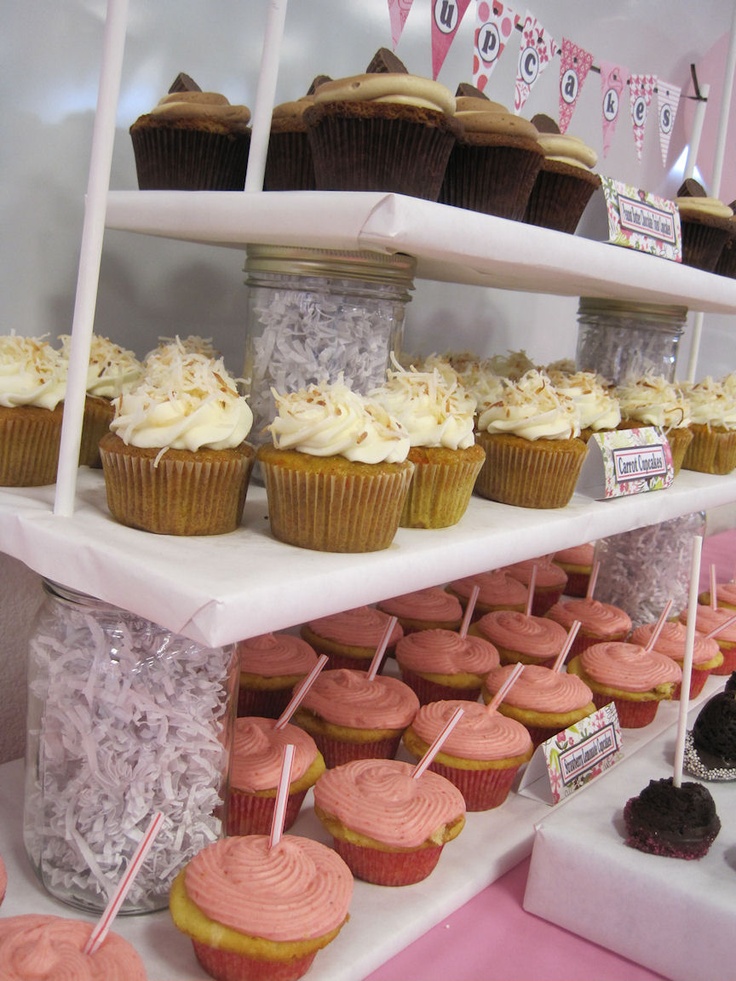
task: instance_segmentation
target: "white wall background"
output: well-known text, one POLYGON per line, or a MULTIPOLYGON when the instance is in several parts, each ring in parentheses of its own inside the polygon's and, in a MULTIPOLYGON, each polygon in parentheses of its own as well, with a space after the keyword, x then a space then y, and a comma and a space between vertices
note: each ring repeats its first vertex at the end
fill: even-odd
MULTIPOLYGON (((70 331, 106 5, 102 0, 34 0, 28 4, 2 0, 3 28, 0 39, 0 331, 53 336, 70 331)), ((145 355, 160 336, 195 333, 212 338, 235 374, 241 372, 244 337, 245 295, 240 252, 108 232, 102 261, 95 330, 145 355)), ((204 88, 223 92, 231 101, 254 105, 267 0, 211 0, 207 5, 170 0, 131 0, 111 184, 115 189, 135 189, 135 170, 127 127, 163 95, 179 71, 189 73, 204 88)), ((616 61, 635 73, 652 73, 692 94, 689 64, 696 63, 699 79, 712 87, 698 167, 709 190, 733 4, 723 0, 703 0, 697 5, 681 0, 537 0, 528 6, 558 42, 565 35, 593 53, 595 62, 616 61)), ((574 354, 576 300, 476 288, 448 288, 446 284, 419 283, 408 313, 406 348, 423 352, 471 348, 484 355, 524 347, 538 363, 574 354)), ((291 0, 276 100, 298 98, 318 72, 336 77, 362 72, 379 46, 391 46, 387 0, 291 0)), ((19 755, 23 739, 23 658, 28 619, 39 598, 39 580, 18 563, 0 555, 0 659, 4 679, 13 679, 0 698, 0 761, 19 755)), ((670 197, 681 183, 675 163, 686 146, 692 123, 693 103, 683 101, 664 168, 653 118, 646 133, 641 161, 637 161, 626 105, 609 156, 599 164, 599 172, 670 197)), ((429 0, 415 0, 396 52, 413 74, 431 75, 429 0)), ((736 368, 736 342, 730 318, 707 316, 698 375, 736 368)), ((598 76, 590 73, 570 129, 602 153, 598 76)), ((438 79, 454 91, 459 82, 471 80, 472 3, 438 79)), ((557 63, 553 63, 532 92, 523 115, 545 112, 557 118, 557 63)), ((495 100, 512 105, 517 46, 511 44, 492 76, 487 92, 495 100)), ((735 134, 731 133, 720 192, 722 200, 736 199, 735 134)), ((687 369, 688 339, 680 356, 681 374, 687 369)))

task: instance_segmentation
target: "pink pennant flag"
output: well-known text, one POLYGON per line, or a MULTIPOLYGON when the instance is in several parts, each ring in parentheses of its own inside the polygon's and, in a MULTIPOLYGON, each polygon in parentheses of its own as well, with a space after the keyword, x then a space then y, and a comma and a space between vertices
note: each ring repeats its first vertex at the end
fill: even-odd
POLYGON ((656 76, 648 74, 631 75, 629 80, 630 94, 630 106, 633 130, 638 159, 641 161, 644 132, 649 109, 656 84, 656 76))
POLYGON ((621 106, 621 100, 628 72, 626 69, 615 63, 601 61, 600 65, 602 109, 603 149, 603 158, 609 152, 618 119, 621 106))
POLYGON ((517 115, 526 101, 532 88, 558 50, 558 45, 533 15, 527 12, 523 26, 515 89, 514 108, 517 115))
POLYGON ((433 79, 437 78, 467 8, 471 0, 432 0, 432 57, 433 79))
POLYGON ((476 0, 476 22, 474 38, 473 85, 482 92, 507 43, 520 19, 520 15, 499 0, 476 0))
POLYGON ((658 78, 656 84, 658 99, 658 125, 663 167, 666 163, 670 140, 679 104, 681 88, 665 82, 658 78))
POLYGON ((388 0, 388 5, 390 18, 393 50, 395 50, 401 35, 403 31, 406 20, 414 0, 388 0))
POLYGON ((565 133, 576 107, 579 95, 593 62, 593 55, 583 49, 567 38, 563 38, 561 48, 559 107, 559 125, 561 133, 565 133))

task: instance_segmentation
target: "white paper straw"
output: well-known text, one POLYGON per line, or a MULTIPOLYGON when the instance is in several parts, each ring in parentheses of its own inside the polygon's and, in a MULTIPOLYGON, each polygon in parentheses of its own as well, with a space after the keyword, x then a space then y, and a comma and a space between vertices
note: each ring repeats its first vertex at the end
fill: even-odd
POLYGON ((123 876, 100 919, 92 931, 83 949, 83 953, 90 955, 94 954, 103 943, 119 910, 122 905, 129 890, 160 829, 164 816, 161 812, 156 812, 153 817, 145 834, 138 846, 123 876))
POLYGON ((734 615, 712 630, 705 636, 705 639, 712 639, 736 623, 736 613, 734 615))
POLYGON ((685 649, 682 670, 682 677, 674 761, 673 784, 677 787, 681 787, 690 692, 691 675, 697 608, 701 557, 703 540, 702 536, 695 536, 693 540, 690 577, 690 584, 685 649))
POLYGON ((376 676, 380 668, 387 647, 397 622, 397 617, 391 616, 389 620, 381 640, 372 659, 368 672, 368 676, 369 680, 373 680, 376 676))
POLYGON ((480 588, 477 584, 472 587, 471 593, 465 608, 464 614, 459 633, 461 638, 465 638, 467 634, 480 591, 480 588))
POLYGON ((412 776, 415 779, 419 778, 426 770, 464 713, 463 707, 458 707, 453 715, 448 721, 445 726, 437 736, 421 760, 414 769, 412 776))
POLYGON ((537 573, 538 567, 536 563, 533 565, 528 588, 528 594, 526 608, 525 612, 527 616, 530 616, 532 611, 534 595, 536 584, 537 573))
POLYGON ((251 126, 251 136, 244 190, 248 192, 262 191, 270 133, 271 120, 275 96, 287 4, 287 0, 269 0, 266 26, 251 126))
POLYGON ((329 656, 322 654, 318 660, 317 663, 296 689, 290 701, 274 725, 274 729, 279 730, 283 729, 288 723, 301 702, 315 681, 322 669, 329 660, 329 656))
POLYGON ((282 760, 282 764, 277 791, 276 800, 269 838, 269 848, 275 847, 282 839, 286 808, 288 800, 295 746, 289 743, 285 745, 282 760))
POLYGON ((710 606, 712 610, 716 610, 718 605, 717 600, 717 583, 716 568, 715 564, 710 564, 710 606))
POLYGON ((486 707, 488 712, 490 713, 496 710, 524 670, 524 663, 518 662, 514 667, 509 676, 496 693, 491 701, 486 707))
POLYGON ((565 642, 554 663, 552 670, 556 672, 560 671, 564 663, 581 626, 581 621, 574 620, 571 625, 566 638, 565 642))
POLYGON ((673 599, 669 599, 665 605, 656 624, 644 651, 649 652, 653 650, 659 637, 672 608, 674 602, 673 599))
POLYGON ((600 561, 595 561, 592 568, 587 590, 586 595, 586 599, 592 599, 594 594, 595 589, 600 568, 600 561))

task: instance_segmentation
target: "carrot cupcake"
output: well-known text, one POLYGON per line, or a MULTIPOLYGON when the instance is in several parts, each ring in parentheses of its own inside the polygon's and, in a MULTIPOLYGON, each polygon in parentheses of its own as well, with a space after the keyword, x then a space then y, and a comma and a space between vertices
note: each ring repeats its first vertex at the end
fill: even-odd
POLYGON ((462 624, 463 608, 459 599, 441 587, 435 586, 418 590, 382 601, 377 604, 377 609, 390 616, 396 616, 399 624, 405 634, 428 629, 440 629, 457 630, 462 624))
POLYGON ((568 663, 568 672, 581 678, 592 691, 594 704, 598 709, 610 702, 615 702, 620 724, 624 728, 640 728, 653 721, 660 701, 672 699, 676 686, 681 682, 682 671, 672 658, 656 652, 647 652, 639 644, 612 641, 593 644, 568 663))
POLYGON ((237 716, 257 716, 278 719, 292 697, 293 689, 311 670, 317 663, 317 656, 313 648, 300 637, 286 633, 269 633, 238 642, 235 648, 240 662, 239 690, 237 716))
POLYGON ((429 770, 414 778, 415 767, 403 761, 366 759, 352 762, 328 771, 321 777, 314 789, 315 813, 332 837, 335 848, 357 878, 379 885, 394 886, 408 885, 426 879, 437 865, 445 844, 458 836, 465 825, 466 806, 461 792, 445 778, 429 770))
POLYGON ((690 413, 687 401, 675 385, 662 376, 651 372, 639 378, 629 379, 615 388, 621 409, 622 420, 619 428, 637 428, 643 426, 657 426, 663 430, 670 446, 674 473, 679 473, 688 448, 693 438, 690 413))
MULTIPOLYGON (((388 627, 391 615, 368 605, 309 621, 301 627, 301 636, 319 654, 326 654, 330 659, 329 668, 349 668, 367 671, 388 627)), ((397 643, 403 635, 402 626, 398 623, 393 626, 386 650, 387 655, 393 653, 397 643)))
POLYGON ((546 371, 557 392, 572 399, 577 409, 581 437, 585 442, 594 434, 616 429, 621 420, 621 410, 617 396, 596 372, 578 371, 568 371, 550 366, 546 371))
POLYGON ((551 668, 565 643, 568 633, 563 627, 551 619, 515 611, 497 611, 486 614, 471 626, 471 632, 491 642, 498 651, 501 664, 513 664, 519 662, 526 664, 539 664, 551 668))
MULTIPOLYGON (((717 642, 714 638, 707 639, 696 631, 694 637, 690 689, 690 698, 700 694, 709 675, 715 672, 723 663, 723 656, 717 642)), ((664 624, 652 650, 670 656, 682 669, 685 657, 687 626, 683 623, 670 621, 664 624)), ((631 643, 640 645, 646 648, 657 625, 656 623, 647 623, 636 627, 632 632, 629 639, 631 643)), ((672 698, 679 701, 682 687, 678 684, 673 693, 672 698)))
POLYGON ((632 630, 632 620, 622 608, 591 598, 574 598, 557 602, 547 611, 546 616, 560 624, 568 632, 575 621, 580 621, 580 626, 569 653, 567 661, 593 644, 605 641, 624 641, 632 630))
POLYGON ((430 630, 404 636, 396 646, 396 659, 403 679, 418 696, 420 704, 446 699, 477 700, 486 674, 499 664, 499 654, 495 647, 485 639, 468 634, 464 639, 456 632, 444 630, 430 630))
POLYGON ((476 585, 479 591, 472 616, 473 621, 488 613, 497 610, 506 609, 524 612, 528 601, 528 590, 520 580, 505 570, 494 570, 469 576, 449 582, 445 588, 450 594, 458 598, 464 611, 476 585))
POLYGON ((296 726, 288 724, 277 730, 274 720, 256 717, 244 717, 236 719, 232 746, 228 803, 227 835, 269 834, 272 824, 284 748, 288 744, 294 745, 295 749, 283 829, 288 830, 296 819, 308 790, 325 770, 325 762, 314 741, 309 734, 296 726))
POLYGON ((723 475, 730 473, 736 468, 736 398, 726 385, 709 376, 697 383, 679 383, 680 390, 685 400, 691 421, 690 427, 693 437, 686 451, 682 465, 684 469, 707 473, 723 475))
POLYGON ((532 740, 526 728, 520 723, 480 704, 449 700, 432 702, 421 707, 402 739, 407 752, 419 762, 460 706, 464 713, 429 765, 429 769, 445 777, 462 792, 468 811, 484 811, 500 806, 506 799, 519 769, 531 758, 533 751, 532 740))

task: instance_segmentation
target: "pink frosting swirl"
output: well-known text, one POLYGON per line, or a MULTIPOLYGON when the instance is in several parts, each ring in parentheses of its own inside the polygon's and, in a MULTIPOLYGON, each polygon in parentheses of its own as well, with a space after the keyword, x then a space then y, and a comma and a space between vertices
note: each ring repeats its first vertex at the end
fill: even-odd
POLYGON ((477 602, 487 606, 526 606, 528 595, 526 587, 516 578, 501 570, 494 570, 489 572, 478 574, 455 580, 448 585, 449 590, 465 600, 469 599, 473 589, 477 585, 480 589, 477 602))
POLYGON ((736 606, 736 583, 732 582, 727 582, 725 583, 718 583, 716 587, 716 598, 717 602, 726 604, 736 606))
POLYGON ((0 904, 3 900, 6 892, 7 884, 7 870, 1 856, 0 858, 0 904))
MULTIPOLYGON (((666 622, 663 627, 654 647, 655 651, 668 656, 679 662, 684 661, 687 630, 686 624, 678 622, 666 622)), ((702 664, 712 660, 719 652, 718 644, 714 638, 706 640, 705 636, 696 632, 694 636, 693 649, 693 664, 702 664)), ((631 643, 646 647, 650 640, 656 626, 655 622, 638 626, 632 633, 629 639, 631 643)))
MULTIPOLYGON (((525 665, 523 670, 504 699, 504 704, 523 710, 560 714, 577 710, 582 708, 592 701, 593 695, 589 687, 577 676, 563 672, 556 672, 549 668, 539 665, 525 665)), ((491 672, 486 679, 485 688, 491 697, 500 689, 514 669, 515 665, 504 665, 491 672)))
POLYGON ((349 669, 323 670, 303 699, 301 707, 314 713, 329 723, 360 729, 372 729, 379 728, 402 729, 409 725, 419 706, 418 698, 408 685, 394 677, 378 675, 370 681, 366 672, 349 669))
POLYGON ((251 792, 275 788, 278 784, 283 755, 283 749, 286 744, 293 744, 295 748, 292 770, 292 782, 300 779, 307 771, 317 756, 317 746, 310 735, 296 726, 288 724, 278 731, 275 727, 275 720, 257 717, 241 717, 236 719, 231 756, 231 768, 230 783, 234 789, 251 792))
POLYGON ((452 595, 442 588, 436 586, 415 591, 383 601, 379 605, 380 610, 391 616, 403 617, 423 621, 437 621, 446 622, 462 619, 462 607, 457 597, 452 595))
POLYGON ((270 848, 268 835, 254 835, 224 838, 204 848, 190 861, 185 870, 185 886, 188 897, 209 918, 239 932, 279 942, 319 937, 341 926, 347 915, 353 889, 353 877, 343 860, 330 848, 314 840, 289 834, 283 836, 277 846, 270 848))
POLYGON ((554 620, 568 630, 574 621, 580 621, 582 630, 604 639, 622 634, 627 636, 632 626, 631 619, 625 611, 613 605, 590 598, 562 600, 555 604, 547 611, 546 616, 554 620))
POLYGON ((666 683, 680 683, 682 676, 682 670, 671 657, 653 651, 646 653, 640 645, 619 641, 610 641, 595 644, 584 650, 580 656, 582 667, 585 673, 593 681, 605 686, 631 692, 646 692, 666 683))
POLYGON ((325 812, 338 818, 346 827, 393 847, 414 848, 436 835, 448 824, 463 816, 466 809, 462 793, 446 779, 428 770, 417 779, 413 778, 414 765, 396 760, 360 759, 326 771, 320 778, 314 788, 315 805, 325 812))
POLYGON ((29 914, 0 919, 0 977, 5 981, 40 981, 47 978, 56 981, 146 981, 147 976, 143 963, 134 948, 119 935, 110 932, 96 953, 89 955, 82 952, 93 928, 93 924, 50 915, 29 914))
POLYGON ((504 571, 528 586, 530 582, 533 569, 536 565, 536 587, 547 588, 564 587, 567 582, 567 574, 548 557, 539 557, 534 559, 526 560, 507 566, 504 571))
POLYGON ((398 642, 396 650, 396 659, 401 668, 414 672, 445 675, 464 673, 484 675, 497 666, 500 661, 498 651, 490 642, 480 637, 469 635, 463 638, 456 632, 443 629, 433 629, 405 636, 398 642))
POLYGON ((504 716, 479 703, 459 700, 445 700, 430 703, 421 707, 410 727, 421 740, 430 745, 442 730, 459 707, 463 708, 463 715, 443 744, 441 752, 460 758, 475 760, 497 760, 524 755, 532 749, 532 741, 527 729, 520 723, 504 716))
MULTIPOLYGON (((735 611, 731 609, 720 607, 714 609, 707 605, 698 604, 696 612, 696 630, 704 635, 708 634, 712 631, 721 626, 734 615, 735 611)), ((719 632, 716 636, 717 641, 729 643, 736 643, 736 623, 726 629, 719 632)), ((687 610, 683 610, 679 617, 681 623, 687 624, 687 610)))
POLYGON ((247 640, 240 641, 237 645, 237 651, 240 658, 240 668, 242 672, 269 677, 274 677, 303 674, 307 674, 317 662, 317 656, 312 647, 303 639, 295 635, 267 633, 247 640))
POLYGON ((507 610, 489 612, 477 621, 475 626, 484 638, 497 646, 518 652, 532 658, 547 660, 554 658, 559 654, 566 640, 567 632, 561 625, 550 619, 507 610))
POLYGON ((553 561, 559 564, 578 566, 588 568, 592 566, 594 555, 594 544, 587 543, 556 551, 553 557, 553 561))
MULTIPOLYGON (((313 620, 308 623, 309 628, 318 636, 343 645, 376 649, 381 641, 389 620, 389 616, 376 608, 365 606, 313 620)), ((389 645, 395 644, 403 634, 402 628, 397 623, 389 640, 389 645)))

